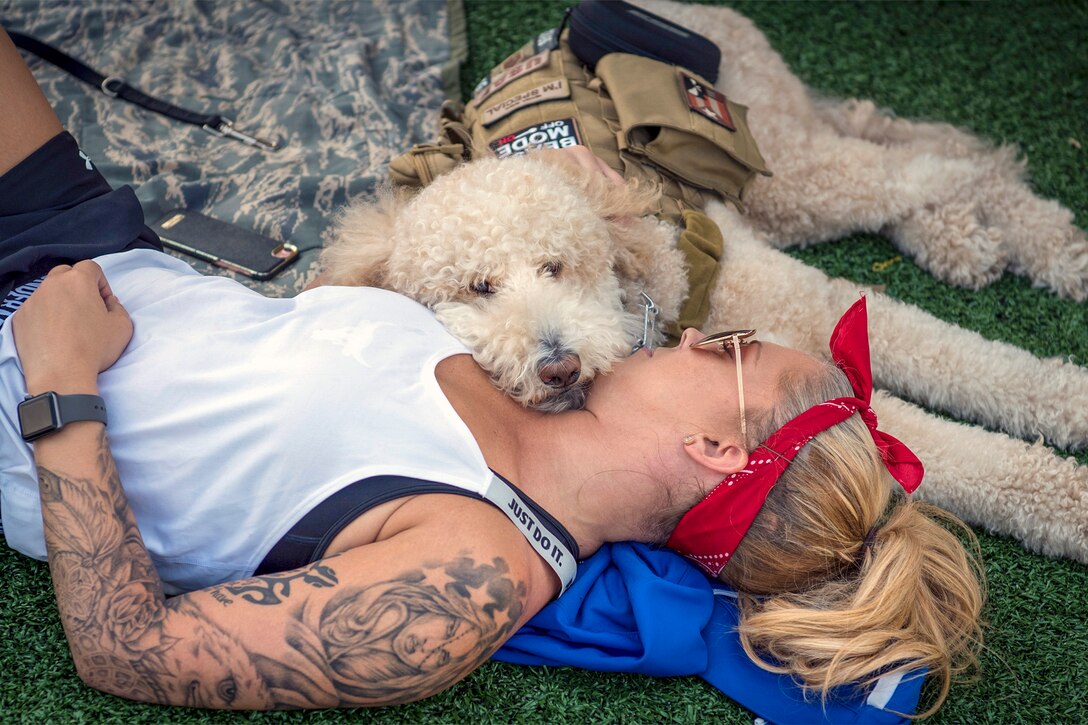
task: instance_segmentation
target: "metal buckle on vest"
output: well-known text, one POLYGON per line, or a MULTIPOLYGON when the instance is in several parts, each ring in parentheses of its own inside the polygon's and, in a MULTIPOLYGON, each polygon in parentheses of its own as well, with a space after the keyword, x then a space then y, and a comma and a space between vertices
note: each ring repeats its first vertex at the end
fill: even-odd
POLYGON ((245 133, 235 128, 233 124, 233 120, 224 117, 218 125, 214 126, 207 124, 202 125, 202 128, 209 133, 216 136, 230 138, 255 147, 270 151, 278 151, 281 147, 278 142, 271 141, 245 133))
POLYGON ((636 352, 641 348, 646 347, 651 351, 654 347, 654 339, 656 331, 657 319, 662 309, 644 292, 640 292, 643 302, 643 310, 644 314, 642 335, 634 344, 632 348, 632 354, 636 352))

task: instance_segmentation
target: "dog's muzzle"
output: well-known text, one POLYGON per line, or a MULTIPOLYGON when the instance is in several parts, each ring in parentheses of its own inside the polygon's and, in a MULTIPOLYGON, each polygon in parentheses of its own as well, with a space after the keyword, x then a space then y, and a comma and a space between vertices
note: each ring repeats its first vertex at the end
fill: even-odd
POLYGON ((556 412, 583 407, 589 383, 583 379, 581 359, 578 354, 554 339, 541 340, 541 348, 544 352, 537 365, 537 375, 546 390, 543 398, 531 404, 535 408, 549 412, 556 412))
POLYGON ((577 383, 581 375, 581 361, 578 355, 574 353, 567 353, 554 362, 550 361, 542 363, 538 369, 540 379, 549 389, 564 390, 577 383))

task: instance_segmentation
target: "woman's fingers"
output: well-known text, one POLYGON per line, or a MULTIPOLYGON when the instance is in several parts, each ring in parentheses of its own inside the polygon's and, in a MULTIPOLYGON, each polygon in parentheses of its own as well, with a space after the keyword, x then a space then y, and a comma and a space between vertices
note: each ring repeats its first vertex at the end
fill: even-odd
POLYGON ((101 268, 91 260, 73 265, 59 265, 47 274, 41 285, 11 319, 16 345, 28 387, 33 393, 66 385, 86 388, 93 385, 98 374, 112 365, 124 350, 132 336, 132 323, 127 312, 114 294, 101 268))

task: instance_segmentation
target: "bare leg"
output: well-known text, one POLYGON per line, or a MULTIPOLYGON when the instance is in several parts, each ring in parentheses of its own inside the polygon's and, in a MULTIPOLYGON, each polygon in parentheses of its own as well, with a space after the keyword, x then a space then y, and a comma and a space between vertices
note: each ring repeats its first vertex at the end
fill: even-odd
POLYGON ((63 130, 60 122, 6 32, 0 27, 0 175, 5 173, 63 130))

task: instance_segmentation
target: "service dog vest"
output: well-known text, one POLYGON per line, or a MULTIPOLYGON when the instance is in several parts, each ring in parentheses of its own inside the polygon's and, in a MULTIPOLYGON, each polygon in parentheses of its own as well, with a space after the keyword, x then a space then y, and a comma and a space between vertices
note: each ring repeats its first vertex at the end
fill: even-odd
POLYGON ((441 109, 437 142, 416 146, 390 163, 390 181, 400 186, 424 186, 462 162, 484 155, 510 156, 540 148, 562 148, 583 144, 625 178, 657 184, 663 193, 659 215, 683 227, 677 245, 686 256, 690 292, 678 319, 665 327, 674 343, 684 327, 701 327, 709 313, 709 295, 716 278, 723 242, 718 228, 702 211, 710 200, 719 199, 743 208, 744 196, 756 174, 771 175, 747 124, 747 108, 728 99, 693 71, 636 55, 613 52, 602 57, 592 72, 570 50, 567 31, 552 30, 542 33, 497 66, 480 81, 467 104, 448 102, 441 109))
POLYGON ((742 206, 743 195, 756 174, 770 175, 747 123, 747 108, 728 99, 695 72, 637 55, 615 52, 602 57, 592 73, 572 54, 565 33, 552 30, 541 34, 497 66, 480 81, 467 105, 448 102, 441 111, 439 139, 433 144, 418 145, 390 164, 390 179, 397 185, 422 186, 462 161, 486 154, 508 156, 543 147, 560 148, 583 144, 626 178, 644 179, 660 185, 666 198, 661 212, 670 216, 686 209, 702 210, 710 199, 716 198, 742 206))

